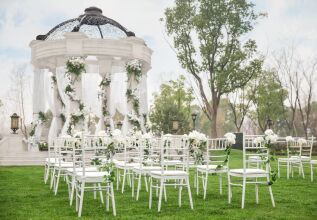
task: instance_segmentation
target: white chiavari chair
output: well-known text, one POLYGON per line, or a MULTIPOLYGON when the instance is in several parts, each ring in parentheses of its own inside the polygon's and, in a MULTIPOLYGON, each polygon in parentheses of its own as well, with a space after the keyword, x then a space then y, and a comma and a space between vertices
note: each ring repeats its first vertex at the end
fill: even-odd
POLYGON ((103 204, 103 196, 102 192, 105 191, 106 193, 106 210, 109 211, 109 201, 111 197, 111 204, 112 202, 113 215, 116 216, 115 195, 114 196, 113 183, 111 179, 110 180, 112 170, 104 171, 100 170, 96 171, 86 171, 86 168, 91 166, 92 159, 97 157, 103 161, 103 166, 107 166, 111 169, 112 164, 112 160, 115 147, 115 143, 110 140, 109 142, 110 137, 91 137, 87 136, 82 139, 80 145, 76 146, 75 151, 75 158, 74 160, 77 165, 83 169, 81 171, 77 171, 74 168, 75 176, 76 202, 76 211, 78 211, 78 217, 80 217, 82 213, 83 207, 84 196, 86 191, 99 192, 100 194, 101 201, 103 204), (96 151, 98 153, 96 156, 96 151))
POLYGON ((204 161, 205 164, 196 166, 196 179, 197 183, 196 184, 197 196, 199 192, 199 179, 201 179, 204 192, 204 199, 206 199, 206 194, 208 186, 208 178, 209 174, 217 174, 219 177, 220 190, 220 194, 222 194, 222 174, 227 174, 228 173, 229 165, 229 159, 226 152, 227 142, 225 138, 220 138, 216 139, 208 139, 205 153, 205 157, 204 161))
POLYGON ((45 160, 45 164, 44 179, 44 183, 46 184, 53 169, 53 165, 57 162, 57 156, 55 154, 54 147, 56 143, 56 141, 54 140, 50 143, 48 143, 48 156, 45 160))
POLYGON ((119 186, 122 178, 122 186, 121 190, 122 194, 124 192, 126 179, 130 186, 132 187, 132 177, 133 171, 132 173, 133 168, 139 165, 138 156, 139 152, 138 147, 139 139, 134 137, 129 137, 121 148, 123 148, 123 156, 122 160, 116 160, 115 163, 117 173, 116 175, 117 185, 116 183, 117 190, 119 190, 119 186), (123 171, 122 173, 120 172, 123 171))
POLYGON ((186 137, 172 136, 164 137, 159 140, 159 145, 161 149, 161 171, 150 171, 150 190, 149 207, 151 210, 152 204, 152 189, 156 187, 155 181, 158 182, 159 195, 158 208, 159 213, 161 209, 162 198, 164 190, 165 193, 165 186, 178 186, 179 190, 178 203, 180 208, 181 204, 182 188, 185 187, 187 188, 189 197, 190 205, 191 209, 193 209, 193 203, 192 198, 189 181, 189 141, 186 137), (168 169, 170 162, 175 160, 182 161, 182 167, 179 166, 177 170, 172 170, 168 169), (175 180, 175 183, 170 183, 169 180, 175 180))
POLYGON ((265 147, 264 143, 254 143, 252 138, 247 139, 243 136, 243 169, 230 169, 228 173, 228 202, 231 203, 232 197, 232 193, 231 186, 237 186, 242 187, 242 197, 241 208, 243 209, 245 205, 245 200, 246 184, 255 184, 256 200, 257 205, 259 202, 258 188, 259 184, 263 184, 268 186, 272 204, 273 208, 275 205, 271 184, 269 184, 270 180, 270 169, 269 164, 265 162, 269 157, 269 148, 265 147), (247 161, 250 156, 259 156, 263 161, 261 162, 266 164, 265 169, 251 168, 247 168, 247 161), (231 178, 242 178, 242 183, 233 182, 231 178), (265 180, 261 180, 259 179, 267 179, 265 180))
POLYGON ((139 165, 133 168, 132 192, 132 197, 134 197, 134 181, 135 175, 137 178, 137 187, 136 200, 140 199, 139 198, 139 193, 141 189, 142 175, 144 178, 145 186, 147 193, 148 191, 148 178, 151 171, 159 171, 162 169, 160 165, 159 166, 160 149, 158 145, 158 139, 153 137, 151 138, 141 138, 139 144, 140 142, 139 149, 139 165))
POLYGON ((59 186, 60 178, 62 177, 66 177, 67 168, 72 168, 73 166, 73 160, 72 156, 73 154, 72 145, 71 143, 73 138, 57 138, 57 145, 55 146, 55 150, 57 157, 57 162, 55 162, 53 172, 53 183, 55 196, 57 194, 59 186))

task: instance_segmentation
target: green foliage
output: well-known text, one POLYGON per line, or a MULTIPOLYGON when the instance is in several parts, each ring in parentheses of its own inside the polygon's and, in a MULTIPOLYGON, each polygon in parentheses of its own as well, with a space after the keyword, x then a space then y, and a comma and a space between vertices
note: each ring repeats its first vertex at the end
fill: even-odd
POLYGON ((286 101, 287 95, 287 91, 276 81, 274 73, 270 71, 263 71, 263 75, 259 78, 257 88, 255 91, 253 98, 252 96, 253 103, 256 107, 256 110, 252 114, 253 118, 257 120, 258 125, 263 132, 267 129, 266 123, 269 116, 273 121, 277 121, 283 114, 283 103, 285 99, 286 101), (281 99, 283 101, 281 104, 281 99))
POLYGON ((40 119, 41 123, 43 123, 47 122, 47 118, 45 113, 41 111, 38 113, 39 121, 40 119))
POLYGON ((205 109, 204 113, 213 124, 212 129, 216 134, 217 112, 221 96, 243 86, 253 78, 254 78, 261 67, 263 62, 261 58, 254 58, 257 48, 255 41, 250 39, 242 43, 241 39, 244 35, 253 30, 255 22, 260 15, 254 12, 254 4, 250 3, 245 0, 234 1, 214 0, 216 1, 204 0, 175 0, 175 6, 166 9, 165 14, 165 22, 167 33, 172 38, 179 62, 196 80, 205 109), (207 94, 211 93, 212 100, 210 103, 207 94), (208 79, 209 89, 203 82, 208 79))
POLYGON ((161 85, 159 94, 156 94, 153 106, 151 107, 150 116, 150 120, 153 125, 153 130, 158 132, 162 131, 165 133, 172 133, 172 120, 176 118, 179 122, 179 129, 178 133, 188 133, 191 129, 191 104, 193 100, 192 90, 185 88, 185 79, 182 75, 178 80, 174 81, 172 80, 167 83, 161 85))
POLYGON ((106 87, 110 85, 111 81, 111 79, 107 77, 104 77, 101 82, 100 81, 99 87, 106 87))
POLYGON ((38 145, 39 150, 42 151, 47 151, 48 149, 48 143, 46 142, 39 142, 38 145))
POLYGON ((30 130, 29 134, 30 137, 34 136, 36 127, 38 125, 34 124, 32 127, 31 132, 30 130))
POLYGON ((108 163, 102 167, 102 170, 108 172, 108 175, 105 175, 106 181, 110 182, 114 182, 115 180, 115 176, 114 167, 115 169, 114 163, 108 163))
POLYGON ((84 71, 85 73, 85 65, 84 63, 76 62, 72 62, 72 60, 68 60, 66 63, 67 74, 68 73, 73 74, 77 77, 81 75, 84 71))
POLYGON ((75 90, 71 87, 72 86, 68 84, 65 88, 65 90, 64 90, 66 94, 69 93, 75 92, 73 91, 75 90))
POLYGON ((66 118, 64 114, 62 113, 61 112, 60 117, 63 123, 65 123, 66 122, 66 118))
POLYGON ((51 77, 53 84, 57 85, 55 84, 57 84, 57 80, 55 75, 51 76, 51 77))
POLYGON ((135 82, 139 82, 139 81, 142 75, 141 68, 136 68, 133 66, 127 65, 126 68, 128 79, 132 78, 130 77, 135 77, 133 78, 137 81, 135 82))

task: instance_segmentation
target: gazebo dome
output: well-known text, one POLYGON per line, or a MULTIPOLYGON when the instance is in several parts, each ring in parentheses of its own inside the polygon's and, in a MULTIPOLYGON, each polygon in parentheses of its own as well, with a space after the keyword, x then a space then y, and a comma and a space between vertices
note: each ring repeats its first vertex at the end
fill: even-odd
POLYGON ((98 39, 106 38, 110 38, 115 39, 128 37, 136 35, 133 32, 129 31, 124 27, 116 21, 107 17, 102 14, 102 9, 95 7, 90 7, 85 9, 85 13, 76 18, 70 19, 63 22, 57 25, 52 29, 45 35, 38 35, 35 40, 50 40, 63 39, 65 33, 70 32, 82 32, 90 38, 100 38, 98 39))

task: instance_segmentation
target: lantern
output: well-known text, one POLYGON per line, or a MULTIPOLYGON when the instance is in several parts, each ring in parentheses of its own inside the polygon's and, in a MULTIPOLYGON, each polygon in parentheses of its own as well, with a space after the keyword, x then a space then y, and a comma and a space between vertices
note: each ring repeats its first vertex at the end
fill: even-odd
POLYGON ((18 134, 16 132, 19 128, 19 117, 15 112, 11 117, 11 128, 14 134, 18 134))
POLYGON ((197 118, 198 114, 197 112, 194 112, 190 115, 192 116, 193 124, 193 130, 195 130, 195 122, 197 118))
POLYGON ((118 122, 117 122, 116 126, 117 124, 117 129, 121 130, 123 123, 120 121, 118 122))

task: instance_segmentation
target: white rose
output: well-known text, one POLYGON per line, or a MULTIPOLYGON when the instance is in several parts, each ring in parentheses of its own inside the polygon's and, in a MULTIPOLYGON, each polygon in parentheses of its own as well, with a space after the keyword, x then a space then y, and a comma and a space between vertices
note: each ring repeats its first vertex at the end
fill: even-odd
POLYGON ((268 129, 265 131, 265 135, 273 135, 275 133, 270 129, 268 129))
POLYGON ((286 142, 294 141, 294 138, 291 136, 286 136, 285 138, 286 142))

